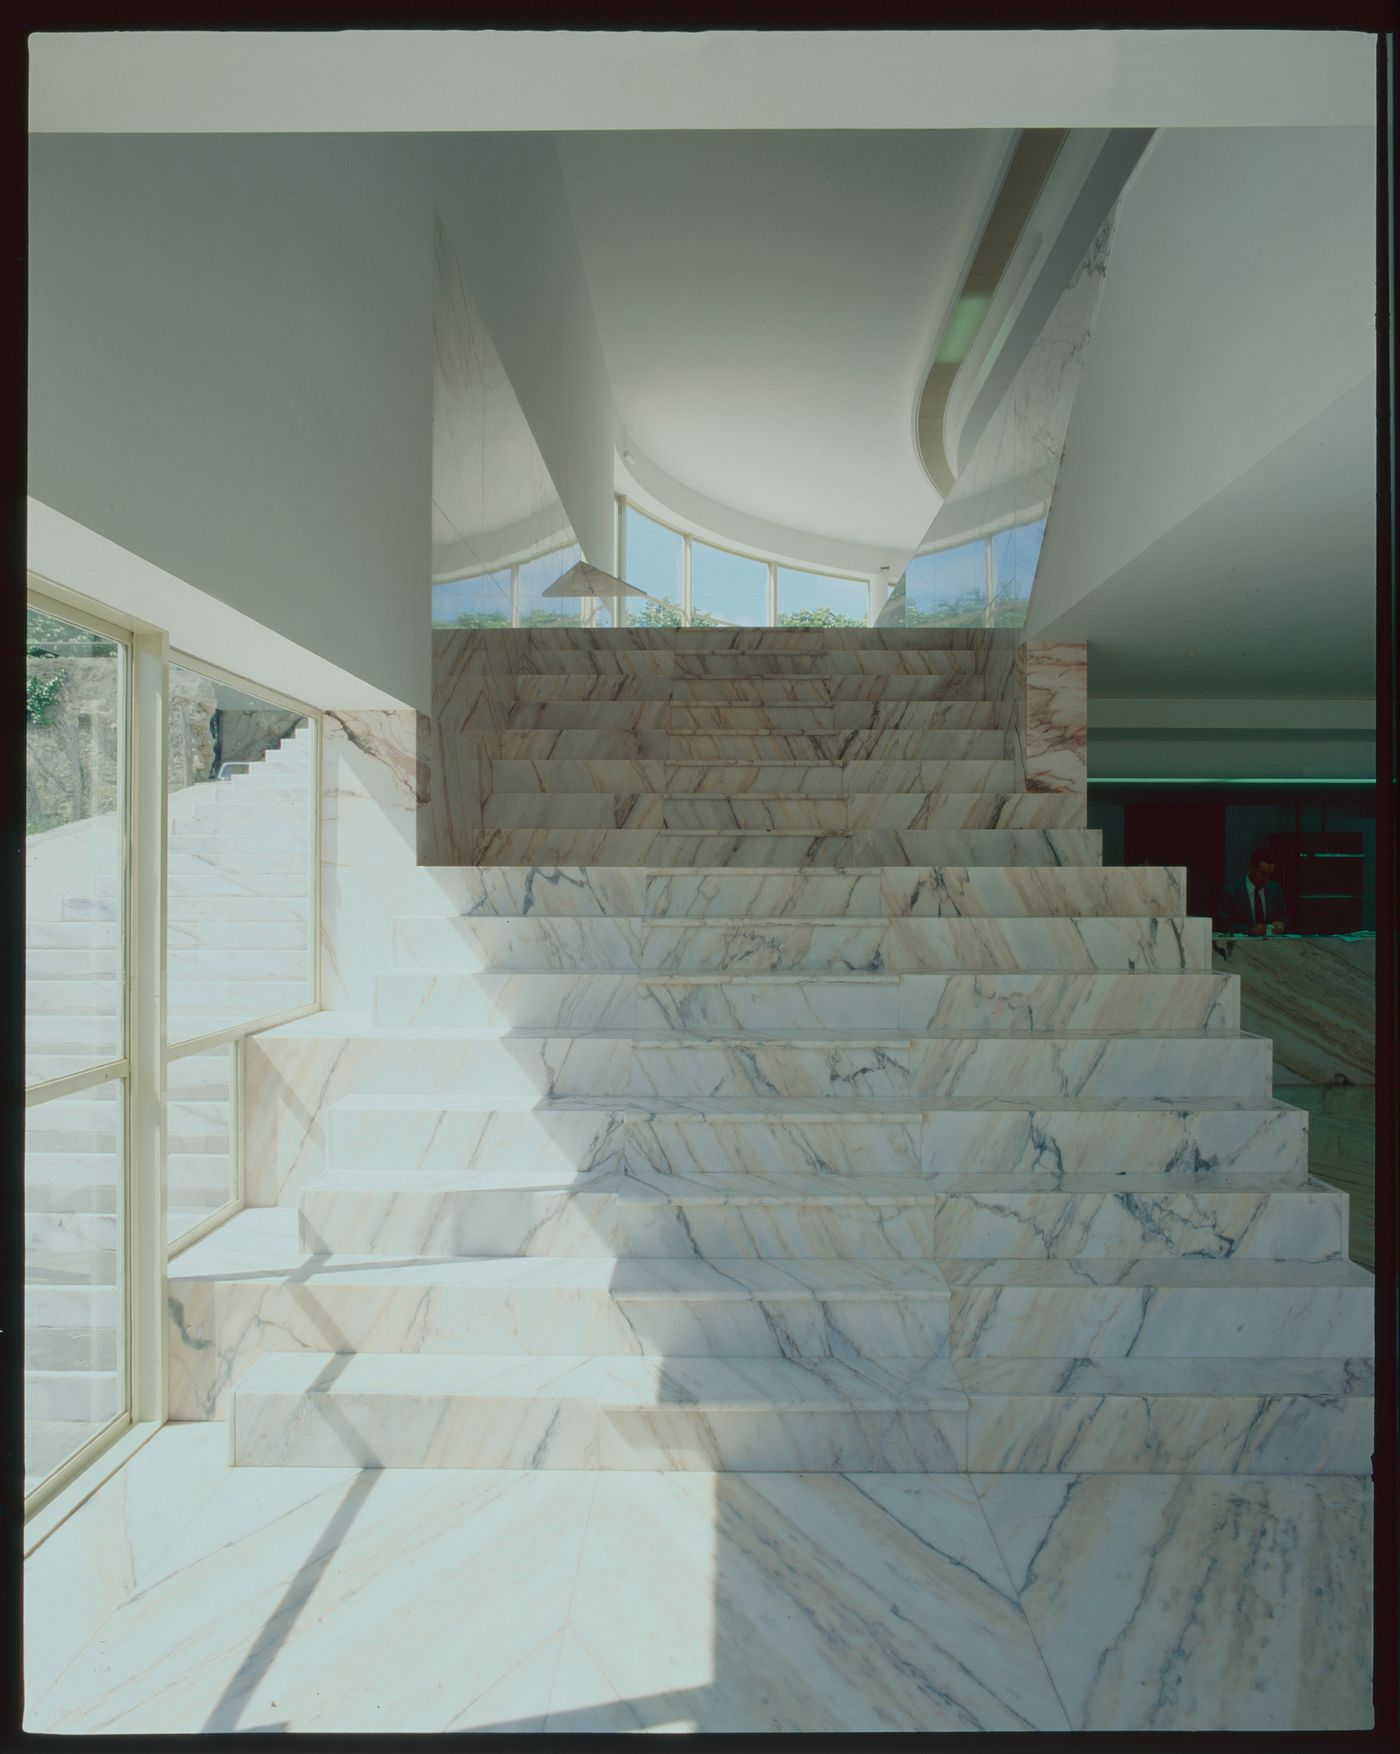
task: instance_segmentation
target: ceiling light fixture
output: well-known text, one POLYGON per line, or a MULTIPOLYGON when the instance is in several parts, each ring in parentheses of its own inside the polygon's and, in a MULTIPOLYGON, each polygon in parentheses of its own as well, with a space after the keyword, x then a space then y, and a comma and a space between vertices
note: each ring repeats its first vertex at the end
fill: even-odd
POLYGON ((541 593, 544 598, 595 598, 644 597, 646 593, 615 576, 579 560, 541 593))

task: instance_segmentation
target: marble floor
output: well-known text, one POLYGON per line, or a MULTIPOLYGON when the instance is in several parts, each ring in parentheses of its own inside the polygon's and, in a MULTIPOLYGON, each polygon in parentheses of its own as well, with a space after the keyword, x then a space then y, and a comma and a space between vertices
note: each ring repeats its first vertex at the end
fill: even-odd
POLYGON ((229 1468, 223 1424, 168 1425, 33 1554, 26 1567, 26 1731, 62 1734, 503 1730, 519 1732, 1361 1729, 1371 1724, 1371 1485, 1357 1477, 529 1472, 229 1468))

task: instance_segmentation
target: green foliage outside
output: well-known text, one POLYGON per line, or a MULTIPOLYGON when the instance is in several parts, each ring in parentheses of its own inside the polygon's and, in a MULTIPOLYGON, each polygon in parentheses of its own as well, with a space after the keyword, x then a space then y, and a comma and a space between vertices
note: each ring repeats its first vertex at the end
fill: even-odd
POLYGON ((866 617, 846 614, 825 607, 779 613, 776 624, 781 627, 800 627, 821 629, 838 628, 859 628, 867 625, 866 617))
MULTIPOLYGON (((42 726, 48 723, 49 712, 63 688, 68 673, 61 668, 45 674, 29 674, 26 678, 25 707, 26 724, 42 726)), ((31 648, 29 655, 49 655, 37 653, 31 648)))

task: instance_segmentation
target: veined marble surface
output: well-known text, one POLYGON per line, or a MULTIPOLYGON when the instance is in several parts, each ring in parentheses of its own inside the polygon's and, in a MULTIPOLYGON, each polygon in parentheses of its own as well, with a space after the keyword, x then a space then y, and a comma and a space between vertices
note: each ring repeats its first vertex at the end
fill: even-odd
POLYGON ((173 1427, 142 1452, 177 1485, 195 1450, 208 1450, 212 1484, 197 1513, 138 1538, 136 1579, 55 1666, 47 1641, 100 1520, 95 1501, 72 1519, 69 1554, 26 1567, 27 1731, 157 1734, 240 1730, 430 1732, 450 1730, 759 1732, 1347 1728, 1369 1723, 1369 1484, 1356 1478, 872 1475, 229 1469, 220 1427, 173 1427))
POLYGON ((1331 1085, 1339 1076, 1350 1084, 1375 1084, 1376 938, 1283 936, 1265 939, 1236 936, 1216 937, 1214 965, 1241 978, 1241 1010, 1247 1027, 1275 1040, 1275 1078, 1278 1085, 1331 1085))

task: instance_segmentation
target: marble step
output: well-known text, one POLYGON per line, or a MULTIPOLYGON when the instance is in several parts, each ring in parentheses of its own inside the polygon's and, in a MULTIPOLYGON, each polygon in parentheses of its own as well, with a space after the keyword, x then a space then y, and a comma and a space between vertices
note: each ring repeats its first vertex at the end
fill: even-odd
POLYGON ((426 1261, 395 1266, 347 1257, 312 1257, 289 1273, 171 1278, 171 1311, 179 1310, 179 1327, 172 1334, 172 1395, 182 1411, 218 1412, 220 1396, 261 1354, 323 1350, 332 1338, 342 1354, 548 1357, 585 1351, 591 1357, 672 1356, 816 1359, 895 1355, 926 1358, 946 1353, 948 1293, 935 1267, 910 1262, 637 1260, 576 1258, 426 1261))
POLYGON ((1307 1359, 1368 1358, 1374 1354, 1374 1281, 1371 1274, 1347 1260, 1290 1261, 1166 1259, 1106 1260, 1057 1258, 1046 1260, 945 1260, 942 1267, 950 1285, 950 1351, 954 1358, 1290 1358, 1307 1359))
POLYGON ((1083 820, 1083 800, 1071 794, 1027 793, 848 794, 815 798, 744 793, 729 797, 701 794, 600 792, 592 793, 494 793, 484 801, 482 821, 486 829, 621 829, 729 834, 763 832, 838 835, 870 830, 901 830, 1077 827, 1083 820))
POLYGON ((826 705, 767 703, 760 705, 725 705, 707 702, 669 705, 663 723, 676 739, 691 733, 710 735, 833 735, 854 731, 1005 729, 1011 722, 1010 703, 986 698, 980 682, 964 684, 956 694, 947 690, 937 699, 836 701, 826 705))
POLYGON ((449 971, 399 970, 375 976, 373 1018, 375 1025, 449 1028, 536 1027, 673 1029, 678 1031, 907 1028, 912 1030, 1099 1029, 1123 1032, 1153 1027, 1234 1031, 1240 1027, 1238 977, 1216 972, 1121 973, 751 974, 733 972, 650 975, 624 971, 449 971))
POLYGON ((1264 1037, 1220 1031, 1159 1030, 1127 1036, 1088 1031, 891 1034, 811 1031, 766 1035, 740 1031, 685 1035, 673 1031, 607 1030, 571 1033, 540 1028, 459 1032, 474 1048, 464 1053, 459 1090, 463 1096, 537 1100, 552 1096, 684 1097, 777 1096, 830 1099, 912 1097, 929 1104, 960 1100, 1042 1100, 1075 1095, 1112 1099, 1154 1096, 1164 1089, 1180 1092, 1184 1099, 1271 1096, 1272 1043, 1264 1037))
POLYGON ((954 916, 825 919, 759 916, 740 921, 688 917, 400 916, 393 924, 393 953, 397 970, 464 971, 535 970, 670 973, 972 973, 1206 973, 1211 971, 1210 921, 1202 918, 1051 917, 998 919, 954 916))
POLYGON ((400 1041, 386 1040, 356 1082, 374 1082, 384 1094, 356 1093, 321 1109, 317 1120, 326 1142, 325 1173, 391 1172, 407 1186, 420 1177, 473 1171, 509 1175, 538 1170, 560 1179, 608 1168, 687 1175, 744 1171, 852 1174, 1034 1175, 1049 1186, 1080 1173, 1131 1173, 1190 1178, 1202 1173, 1270 1173, 1285 1181, 1305 1178, 1308 1115, 1301 1109, 1264 1099, 1055 1098, 1037 1102, 983 1098, 933 1103, 917 1099, 749 1097, 540 1098, 532 1091, 513 1097, 498 1086, 490 1097, 463 1096, 456 1056, 425 1065, 421 1032, 405 1031, 400 1041))
POLYGON ((1019 776, 1013 759, 896 762, 895 787, 881 785, 881 763, 780 762, 716 765, 672 761, 531 761, 497 760, 490 762, 490 794, 653 793, 669 796, 762 797, 826 799, 857 791, 905 790, 923 795, 932 792, 1009 793, 1018 789, 1019 776))
POLYGON ((511 680, 515 701, 654 701, 675 704, 709 704, 713 706, 782 704, 822 706, 837 702, 853 702, 976 698, 985 685, 975 672, 956 671, 939 674, 865 674, 707 678, 674 677, 660 674, 520 673, 511 680))
POLYGON ((904 1360, 857 1368, 832 1359, 799 1363, 781 1359, 553 1359, 268 1354, 250 1367, 229 1398, 230 1452, 235 1465, 797 1471, 944 1471, 962 1468, 966 1442, 966 1398, 947 1363, 904 1360))
POLYGON ((932 863, 1053 865, 1095 863, 1100 855, 1101 830, 1049 829, 871 831, 853 835, 789 835, 757 832, 726 835, 670 831, 534 829, 481 831, 471 850, 471 863, 506 865, 631 865, 647 867, 723 866, 785 868, 814 866, 841 869, 874 865, 928 865, 932 863))
POLYGON ((973 760, 999 760, 1013 757, 1012 734, 1006 729, 951 728, 898 731, 849 731, 824 735, 692 733, 681 738, 667 731, 532 730, 506 729, 499 734, 490 753, 496 761, 658 761, 694 765, 745 765, 792 761, 810 763, 973 760))
POLYGON ((907 1260, 1157 1257, 1324 1260, 1342 1257, 1346 1242, 1346 1198, 1320 1183, 1290 1184, 1271 1174, 1169 1178, 1144 1174, 1066 1176, 1053 1187, 1034 1176, 982 1176, 715 1172, 698 1176, 605 1174, 566 1179, 541 1172, 496 1177, 468 1172, 404 1188, 385 1170, 305 1186, 300 1201, 301 1244, 311 1253, 522 1256, 611 1254, 619 1258, 907 1260))
POLYGON ((969 1472, 1052 1473, 1371 1474, 1374 1443, 1374 1367, 1369 1359, 1143 1357, 1122 1358, 958 1358, 954 1370, 969 1399, 968 1466, 969 1472))
MULTIPOLYGON (((819 871, 759 872, 720 869, 649 872, 644 876, 640 912, 663 919, 728 917, 744 921, 786 918, 883 919, 898 917, 1030 918, 1041 919, 1081 916, 1158 919, 1184 915, 1184 871, 1162 867, 989 867, 945 865, 931 868, 854 869, 839 874, 819 871)), ((596 904, 579 911, 622 912, 609 905, 604 873, 586 873, 596 904)), ((541 882, 531 892, 542 901, 551 894, 551 886, 541 882)), ((530 911, 520 904, 508 911, 530 911)))
POLYGON ((456 867, 450 896, 439 912, 485 917, 640 916, 668 919, 798 919, 877 920, 902 916, 998 919, 1088 917, 1159 919, 1184 915, 1184 872, 1180 867, 986 866, 947 863, 939 866, 857 867, 838 872, 815 869, 745 870, 721 866, 661 867, 541 865, 522 867, 456 867))

